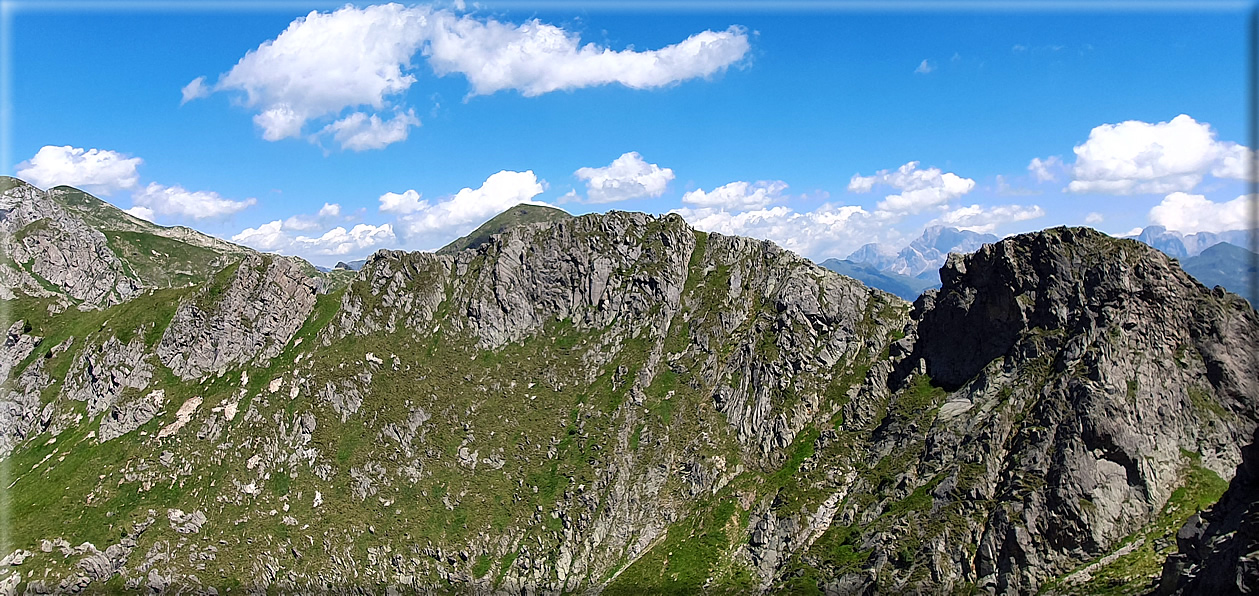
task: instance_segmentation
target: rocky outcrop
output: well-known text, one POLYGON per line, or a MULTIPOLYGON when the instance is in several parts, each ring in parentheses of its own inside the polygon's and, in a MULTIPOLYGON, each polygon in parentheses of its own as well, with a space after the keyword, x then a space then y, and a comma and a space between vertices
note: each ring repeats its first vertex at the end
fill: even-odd
POLYGON ((299 266, 286 259, 253 254, 219 275, 191 297, 181 303, 155 350, 161 362, 183 379, 197 378, 210 373, 221 372, 234 365, 261 362, 277 356, 313 310, 317 296, 326 290, 321 280, 308 277, 299 266))
MULTIPOLYGON (((952 256, 942 272, 943 287, 915 303, 916 331, 900 343, 907 355, 893 376, 893 385, 920 370, 950 394, 923 440, 925 447, 918 478, 944 478, 934 489, 935 508, 955 504, 971 512, 975 498, 991 504, 974 510, 973 522, 957 525, 954 531, 977 540, 977 551, 955 577, 998 592, 1034 591, 1053 576, 1074 566, 1081 552, 1101 556, 1156 517, 1182 479, 1186 453, 1200 454, 1202 465, 1227 478, 1257 422, 1254 352, 1242 346, 1259 333, 1259 318, 1244 300, 1230 294, 1208 291, 1155 250, 1136 242, 1113 239, 1089 229, 1058 228, 1006 239, 967 256, 952 256)), ((904 435, 885 439, 885 449, 907 442, 904 435)))
POLYGON ((0 348, 0 383, 7 381, 13 368, 29 356, 41 342, 42 338, 26 334, 30 331, 25 321, 19 320, 12 324, 5 335, 3 344, 0 348))
POLYGON ((154 373, 154 369, 148 347, 141 334, 137 334, 124 344, 115 335, 100 343, 87 346, 81 350, 71 365, 62 388, 63 395, 69 399, 86 402, 88 415, 94 417, 112 408, 122 397, 126 390, 142 390, 148 387, 154 373))
POLYGON ((158 414, 165 402, 163 390, 157 390, 141 398, 131 400, 112 406, 107 414, 102 418, 97 436, 99 442, 105 442, 121 436, 133 431, 151 420, 158 414))
POLYGON ((7 277, 19 283, 11 289, 20 290, 31 289, 30 276, 44 289, 32 293, 39 296, 54 293, 47 286, 52 286, 87 307, 99 307, 121 303, 139 294, 142 288, 140 281, 128 274, 122 262, 111 249, 104 234, 69 214, 42 191, 23 182, 9 178, 4 181, 5 189, 0 197, 0 252, 17 264, 17 268, 7 267, 7 277))
POLYGON ((1157 593, 1161 595, 1174 594, 1250 594, 1259 592, 1259 431, 1253 441, 1242 452, 1242 459, 1227 490, 1218 502, 1205 512, 1192 516, 1177 535, 1177 552, 1167 558, 1157 593))

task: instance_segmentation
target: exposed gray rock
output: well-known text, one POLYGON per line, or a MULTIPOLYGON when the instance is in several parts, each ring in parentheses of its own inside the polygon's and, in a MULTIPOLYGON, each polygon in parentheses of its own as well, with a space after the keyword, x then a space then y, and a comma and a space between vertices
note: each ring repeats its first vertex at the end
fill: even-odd
MULTIPOLYGON (((127 272, 122 262, 110 248, 104 234, 68 213, 41 190, 17 181, 0 195, 0 252, 19 264, 24 271, 57 287, 60 291, 91 308, 118 304, 139 294, 142 290, 142 283, 127 272)), ((31 286, 22 274, 9 276, 18 278, 19 284, 12 289, 25 290, 31 286)), ((46 290, 35 295, 47 295, 46 290)))
POLYGON ((0 385, 8 380, 10 374, 14 367, 26 358, 41 342, 42 338, 26 334, 27 330, 25 321, 20 320, 13 323, 8 330, 5 336, 3 345, 0 349, 0 385))
POLYGON ((150 359, 151 355, 142 335, 138 333, 125 345, 114 336, 99 344, 86 346, 76 357, 67 374, 62 394, 69 399, 86 402, 88 415, 94 417, 112 408, 120 399, 127 389, 143 390, 148 387, 154 372, 150 359))
POLYGON ((170 523, 172 529, 181 534, 198 533, 207 520, 206 516, 202 511, 198 510, 191 513, 186 513, 179 509, 171 509, 167 512, 170 523))
POLYGON ((107 414, 102 418, 97 438, 102 443, 126 434, 138 428, 152 419, 161 409, 165 402, 163 390, 157 390, 143 397, 127 401, 113 406, 107 414))
POLYGON ((1242 450, 1243 457, 1229 486, 1220 501, 1202 514, 1192 516, 1177 535, 1177 553, 1170 555, 1163 568, 1158 594, 1250 594, 1259 592, 1259 430, 1253 442, 1242 450))
POLYGON ((304 322, 314 307, 317 294, 325 291, 321 280, 308 277, 300 267, 287 259, 251 254, 243 259, 226 280, 217 280, 181 303, 155 351, 161 361, 180 377, 188 379, 223 371, 234 365, 264 361, 277 356, 304 322))

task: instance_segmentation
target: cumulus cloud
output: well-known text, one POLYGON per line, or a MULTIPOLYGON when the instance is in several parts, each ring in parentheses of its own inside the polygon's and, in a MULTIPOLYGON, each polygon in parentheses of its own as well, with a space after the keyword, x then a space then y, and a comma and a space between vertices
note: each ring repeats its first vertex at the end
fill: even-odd
POLYGON ((399 112, 392 119, 385 121, 375 114, 369 115, 362 112, 356 112, 325 127, 320 133, 330 134, 340 144, 341 148, 356 151, 382 148, 390 144, 406 140, 411 126, 420 126, 420 122, 412 109, 405 113, 399 112))
POLYGON ((812 211, 800 212, 787 205, 770 205, 786 201, 788 197, 783 194, 788 185, 781 181, 764 181, 753 183, 737 180, 707 192, 701 189, 686 193, 682 200, 687 206, 670 211, 680 215, 694 227, 706 231, 771 240, 783 247, 809 257, 820 258, 845 254, 868 241, 874 231, 869 222, 869 213, 860 207, 826 203, 812 211))
POLYGON ((1169 194, 1157 205, 1149 211, 1148 218, 1152 224, 1164 226, 1168 229, 1187 234, 1201 232, 1219 232, 1252 228, 1251 215, 1254 201, 1259 199, 1258 195, 1243 195, 1226 202, 1214 202, 1201 195, 1190 194, 1182 192, 1174 192, 1169 194))
POLYGON ((133 208, 140 207, 148 210, 141 212, 151 215, 161 215, 188 218, 196 220, 223 218, 239 212, 255 204, 257 199, 251 198, 238 201, 227 199, 212 191, 189 191, 179 186, 166 186, 156 183, 150 183, 144 188, 132 194, 133 208))
POLYGON ((1104 221, 1104 215, 1098 212, 1091 212, 1086 215, 1084 220, 1086 224, 1095 224, 1100 223, 1104 221))
POLYGON ((363 252, 395 243, 396 239, 391 223, 377 226, 366 224, 357 224, 347 231, 344 227, 337 227, 316 238, 300 236, 294 239, 294 244, 299 252, 305 251, 319 255, 344 255, 363 252))
POLYGON ((929 74, 935 70, 935 66, 927 60, 925 58, 918 66, 914 71, 914 73, 919 74, 929 74))
POLYGON ((421 200, 421 194, 414 190, 408 190, 402 193, 387 192, 379 198, 380 204, 379 210, 383 212, 395 213, 404 215, 428 208, 428 202, 421 200))
POLYGON ((1017 205, 1006 205, 986 207, 976 204, 951 210, 931 222, 931 224, 938 224, 979 233, 991 233, 1000 225, 1043 217, 1045 211, 1035 204, 1029 207, 1017 205))
POLYGON ((193 100, 205 97, 209 95, 211 91, 205 84, 206 77, 201 75, 183 87, 181 91, 182 96, 181 105, 193 100))
POLYGON ((194 80, 185 90, 189 98, 203 96, 210 91, 237 91, 245 93, 245 105, 259 110, 254 122, 262 128, 265 140, 276 140, 298 136, 304 124, 310 119, 337 114, 347 107, 368 106, 379 110, 384 107, 387 98, 406 91, 417 79, 406 72, 423 41, 429 10, 422 8, 386 4, 359 8, 347 6, 330 13, 312 12, 296 19, 279 35, 247 53, 237 64, 206 91, 194 80))
POLYGON ((656 164, 647 163, 638 152, 629 152, 620 156, 607 166, 599 168, 585 167, 578 169, 574 174, 577 178, 586 181, 588 202, 593 203, 606 203, 646 197, 660 197, 665 191, 668 183, 675 178, 673 171, 668 168, 661 168, 656 164))
POLYGON ((545 182, 537 179, 533 171, 518 172, 504 170, 489 176, 478 189, 466 188, 445 200, 433 203, 419 200, 419 194, 412 190, 398 195, 391 193, 381 197, 383 211, 386 204, 386 196, 393 195, 398 198, 399 213, 406 212, 398 220, 408 243, 419 248, 435 248, 442 242, 447 241, 466 233, 487 219, 519 203, 545 204, 532 199, 545 190, 545 182))
POLYGON ((1087 140, 1073 149, 1077 159, 1070 169, 1073 178, 1066 190, 1079 193, 1101 193, 1122 195, 1189 191, 1195 188, 1207 174, 1222 178, 1245 179, 1250 176, 1249 165, 1253 159, 1253 153, 1249 148, 1230 142, 1219 141, 1209 125, 1182 114, 1168 122, 1150 123, 1136 120, 1098 126, 1091 131, 1087 140))
POLYGON ((1029 164, 1027 169, 1035 178, 1039 182, 1047 182, 1056 180, 1057 176, 1065 167, 1060 156, 1051 156, 1043 160, 1039 158, 1033 158, 1029 164))
POLYGON ((31 158, 18 164, 15 172, 18 177, 38 187, 47 188, 59 185, 68 185, 106 196, 117 190, 134 188, 140 179, 136 168, 144 161, 137 157, 129 157, 113 151, 49 145, 43 147, 31 158))
POLYGON ((324 203, 315 216, 305 215, 295 215, 283 221, 283 230, 308 231, 326 228, 340 218, 341 208, 339 204, 331 203, 324 203))
POLYGON ((444 10, 435 14, 431 41, 423 52, 438 75, 461 73, 467 78, 472 88, 471 95, 486 95, 513 88, 526 96, 537 96, 548 92, 617 83, 635 89, 658 88, 691 79, 711 76, 742 60, 751 49, 746 30, 736 25, 719 32, 708 30, 695 34, 680 42, 657 50, 637 51, 630 49, 617 51, 591 43, 582 46, 578 35, 534 19, 517 26, 492 20, 482 21, 469 17, 458 18, 444 10))
POLYGON ((975 186, 975 180, 960 177, 953 173, 944 173, 939 168, 918 169, 919 162, 912 161, 894 170, 882 170, 871 176, 853 175, 848 186, 849 191, 859 193, 870 192, 875 185, 885 185, 897 189, 901 193, 888 195, 877 204, 877 210, 892 215, 915 214, 932 207, 942 207, 950 201, 969 193, 975 186))
POLYGON ((754 183, 735 181, 707 192, 699 189, 685 193, 682 198, 683 203, 693 205, 699 208, 706 208, 730 211, 739 211, 762 208, 779 199, 787 184, 781 181, 761 181, 754 183))
POLYGON ((420 125, 413 112, 397 102, 416 81, 411 60, 420 53, 437 75, 463 74, 471 85, 470 96, 514 89, 527 96, 613 83, 641 89, 661 87, 691 79, 712 76, 743 60, 750 48, 747 31, 735 25, 724 31, 704 31, 657 50, 614 50, 591 43, 581 45, 579 35, 535 19, 517 25, 420 5, 385 4, 363 7, 347 6, 326 14, 315 11, 294 20, 281 34, 250 51, 211 86, 200 76, 182 89, 184 102, 222 91, 244 93, 244 104, 257 112, 253 119, 265 139, 273 141, 300 136, 308 121, 335 118, 314 136, 331 135, 347 150, 377 149, 406 138, 408 128, 420 125), (385 121, 379 113, 394 110, 394 118, 385 121))
POLYGON ((153 222, 156 214, 152 209, 141 206, 134 206, 123 211, 135 217, 151 222, 153 222))
POLYGON ((310 237, 301 235, 293 236, 287 232, 287 223, 279 219, 253 228, 247 228, 232 237, 232 241, 263 251, 284 254, 342 256, 352 254, 362 254, 395 244, 397 240, 391 224, 375 225, 359 224, 348 230, 339 226, 327 231, 320 236, 310 237))
POLYGON ((767 208, 762 207, 740 212, 733 212, 714 207, 700 208, 686 207, 674 210, 693 226, 705 231, 770 240, 787 249, 802 255, 816 259, 847 254, 860 245, 870 241, 873 231, 869 226, 868 213, 859 206, 843 206, 827 203, 810 212, 798 212, 784 205, 767 208))
POLYGON ((232 241, 241 244, 266 252, 276 252, 286 248, 292 244, 292 238, 284 232, 282 220, 276 220, 261 225, 256 228, 247 228, 232 237, 232 241))

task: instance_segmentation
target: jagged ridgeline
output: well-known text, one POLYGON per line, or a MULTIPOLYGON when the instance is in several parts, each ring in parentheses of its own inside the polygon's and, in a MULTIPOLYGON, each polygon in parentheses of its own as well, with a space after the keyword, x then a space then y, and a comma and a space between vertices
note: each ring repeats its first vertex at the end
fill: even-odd
POLYGON ((1256 426, 1255 310, 1233 294, 1205 289, 1154 248, 1079 228, 1058 228, 1006 239, 946 262, 941 287, 910 304, 764 242, 695 231, 678 217, 616 212, 506 226, 448 254, 378 251, 357 271, 319 272, 299 260, 260 254, 197 235, 142 223, 70 188, 43 192, 11 179, 4 183, 3 235, 6 323, 0 427, 3 523, 0 586, 19 591, 148 588, 190 591, 261 589, 284 593, 350 589, 528 593, 564 591, 722 593, 1012 592, 1139 593, 1153 590, 1183 523, 1222 495, 1256 426))

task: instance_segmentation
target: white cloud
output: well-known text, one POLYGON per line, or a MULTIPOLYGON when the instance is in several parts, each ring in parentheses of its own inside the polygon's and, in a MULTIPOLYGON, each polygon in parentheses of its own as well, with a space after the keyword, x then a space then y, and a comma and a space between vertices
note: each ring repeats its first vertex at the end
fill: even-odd
POLYGON ((117 190, 133 188, 137 185, 139 177, 136 167, 144 161, 137 157, 127 157, 114 151, 48 145, 43 147, 31 158, 18 164, 16 170, 16 176, 40 188, 50 188, 59 185, 69 185, 103 195, 108 195, 117 190))
POLYGON ((936 69, 934 65, 929 62, 928 60, 924 59, 918 66, 914 71, 914 73, 919 74, 928 74, 932 72, 936 69))
POLYGON ((272 106, 254 116, 253 122, 263 130, 263 139, 270 141, 277 141, 286 138, 299 136, 302 128, 308 118, 297 112, 290 106, 286 104, 272 106))
POLYGON ((877 210, 890 215, 915 214, 929 208, 941 206, 970 192, 975 186, 975 180, 960 177, 953 173, 944 173, 939 168, 918 169, 919 162, 911 161, 894 171, 882 170, 871 176, 854 175, 850 181, 848 191, 860 193, 871 191, 876 184, 883 184, 902 191, 898 194, 888 195, 877 204, 877 210))
POLYGON ((868 241, 877 232, 868 212, 858 206, 848 206, 826 203, 809 212, 799 212, 787 205, 772 205, 786 200, 787 183, 780 181, 761 181, 754 183, 735 181, 709 191, 700 189, 686 193, 682 200, 687 206, 671 211, 679 214, 693 226, 701 230, 770 240, 796 253, 815 258, 844 255, 868 241))
POLYGON ((417 79, 404 71, 410 68, 410 59, 422 45, 430 11, 426 8, 386 4, 359 8, 347 6, 330 13, 312 12, 296 19, 277 37, 250 51, 212 87, 213 91, 235 90, 245 93, 247 106, 260 109, 254 121, 263 129, 264 139, 275 140, 298 136, 304 124, 310 119, 337 114, 347 107, 370 106, 378 110, 383 108, 387 98, 406 91, 417 79))
POLYGON ((534 19, 518 25, 416 5, 383 4, 360 8, 348 5, 330 13, 312 12, 291 22, 283 32, 249 52, 211 86, 201 76, 182 88, 185 102, 219 91, 242 92, 246 106, 257 111, 253 121, 261 128, 263 138, 272 141, 300 136, 309 121, 337 117, 316 135, 331 134, 348 150, 376 149, 406 138, 407 128, 420 124, 412 112, 396 102, 417 80, 412 71, 412 59, 421 52, 437 75, 462 74, 467 78, 474 96, 514 89, 529 97, 553 91, 616 83, 635 88, 653 88, 720 73, 746 57, 750 47, 747 32, 737 25, 720 32, 704 31, 656 51, 614 50, 594 44, 580 45, 579 35, 534 19), (384 122, 380 113, 393 110, 396 116, 384 122), (352 108, 354 112, 342 118, 343 111, 352 108))
POLYGON ((781 194, 787 187, 787 183, 780 181, 761 181, 754 183, 735 181, 708 192, 699 189, 685 193, 681 202, 702 208, 731 211, 741 211, 762 208, 781 198, 781 194))
POLYGON ((1045 212, 1041 207, 1034 205, 1028 207, 1017 205, 1007 205, 984 207, 978 204, 973 204, 966 207, 961 207, 947 212, 940 217, 932 221, 931 224, 939 224, 979 233, 991 233, 1000 225, 1043 217, 1045 212))
POLYGON ((482 22, 471 17, 457 18, 445 11, 435 14, 431 41, 423 51, 437 75, 460 73, 466 76, 472 88, 471 95, 486 95, 513 88, 526 96, 535 96, 554 91, 617 83, 636 89, 656 88, 695 78, 711 76, 742 60, 750 49, 746 30, 735 25, 720 33, 708 30, 695 34, 680 42, 657 50, 637 51, 630 49, 617 51, 591 43, 582 46, 578 35, 534 19, 518 26, 493 20, 482 22))
POLYGON ((1060 156, 1051 156, 1043 160, 1039 158, 1033 158, 1029 164, 1027 169, 1035 178, 1039 182, 1047 182, 1056 180, 1058 173, 1066 168, 1060 156))
POLYGON ((380 204, 379 210, 383 212, 395 213, 404 215, 428 208, 428 202, 421 200, 421 194, 414 190, 408 190, 403 193, 399 193, 387 192, 379 198, 380 204))
POLYGON ((284 249, 291 245, 293 239, 283 232, 283 222, 278 219, 255 228, 247 228, 231 238, 233 242, 245 245, 263 251, 272 252, 284 249))
POLYGON ((819 260, 826 257, 846 255, 859 246, 872 240, 877 232, 873 227, 865 210, 857 206, 840 206, 827 203, 810 212, 800 213, 790 207, 781 205, 770 208, 757 208, 737 213, 724 210, 719 207, 683 208, 673 210, 698 229, 732 235, 738 235, 770 240, 799 254, 819 260))
POLYGON ((339 204, 331 203, 325 203, 315 216, 303 215, 295 215, 283 221, 283 230, 308 231, 326 228, 339 218, 341 209, 339 204))
POLYGON ((323 218, 333 218, 341 216, 341 207, 339 204, 331 203, 325 203, 320 209, 317 214, 318 217, 323 218))
POLYGON ((195 79, 182 88, 181 92, 182 96, 181 105, 193 100, 205 97, 210 94, 211 89, 205 85, 206 76, 200 76, 195 79))
MULTIPOLYGON (((398 219, 409 245, 417 247, 433 248, 468 231, 493 216, 520 203, 544 204, 532 199, 545 190, 545 182, 538 180, 532 171, 520 172, 503 170, 492 175, 477 189, 465 188, 446 200, 430 204, 426 201, 400 202, 407 208, 417 207, 398 219)), ((382 211, 386 198, 382 197, 382 211)), ((403 197, 415 191, 408 191, 403 197)))
POLYGON ((1250 229, 1253 225, 1250 215, 1254 200, 1259 200, 1259 195, 1243 195, 1226 202, 1214 202, 1201 195, 1188 194, 1183 192, 1174 192, 1169 194, 1157 205, 1150 210, 1148 218, 1152 224, 1164 226, 1168 229, 1187 234, 1201 232, 1219 232, 1243 229, 1250 229))
POLYGON ((636 152, 629 152, 620 156, 607 166, 600 168, 582 167, 573 174, 580 179, 586 181, 588 202, 593 203, 607 203, 645 197, 660 197, 665 191, 668 183, 675 178, 671 169, 648 163, 636 152))
POLYGON ((294 248, 300 253, 309 253, 319 255, 345 255, 353 253, 357 254, 383 246, 394 244, 396 240, 392 225, 387 223, 380 226, 358 224, 348 231, 342 227, 336 227, 317 238, 311 238, 300 236, 294 239, 294 248))
POLYGON ((283 229, 287 230, 304 231, 309 231, 318 229, 322 227, 319 222, 312 218, 305 216, 292 216, 283 221, 283 229))
POLYGON ((1195 188, 1207 173, 1217 177, 1243 179, 1248 176, 1247 159, 1253 153, 1247 148, 1233 143, 1216 140, 1216 134, 1207 123, 1200 123, 1183 113, 1170 121, 1153 124, 1136 120, 1094 127, 1085 143, 1075 147, 1076 163, 1070 168, 1073 178, 1066 190, 1079 193, 1093 192, 1121 195, 1189 191, 1195 188))
POLYGON ((1219 148, 1219 155, 1212 167, 1210 173, 1217 178, 1226 178, 1248 180, 1253 178, 1256 156, 1254 151, 1244 146, 1231 143, 1224 143, 1225 146, 1219 148))
POLYGON ((141 206, 134 206, 123 211, 133 216, 150 222, 154 222, 155 215, 154 211, 149 208, 141 206))
POLYGON ((217 193, 209 191, 189 191, 179 186, 166 186, 151 182, 147 187, 132 194, 133 206, 147 208, 150 214, 190 218, 196 220, 221 218, 235 214, 255 204, 257 200, 253 198, 237 201, 224 198, 217 193))
POLYGON ((356 112, 325 127, 320 134, 331 134, 343 149, 358 151, 382 148, 390 144, 406 140, 410 127, 420 125, 419 119, 415 117, 413 109, 404 113, 398 112, 389 121, 384 121, 376 114, 368 115, 362 112, 356 112))
POLYGON ((1091 212, 1086 215, 1084 220, 1086 224, 1095 224, 1100 223, 1104 221, 1104 215, 1098 212, 1091 212))
POLYGON ((365 254, 379 248, 396 244, 397 240, 392 225, 387 223, 379 226, 359 224, 348 230, 343 227, 336 227, 316 237, 300 236, 293 237, 285 231, 290 228, 285 221, 275 220, 254 228, 248 228, 232 237, 233 241, 259 250, 284 254, 311 255, 329 255, 342 256, 352 254, 365 254))

